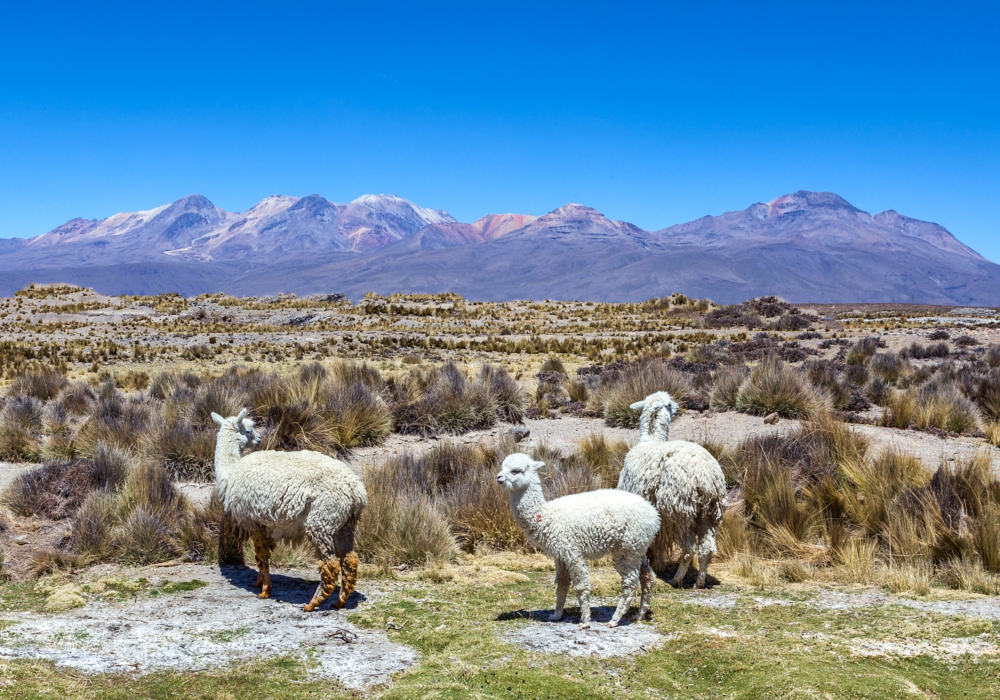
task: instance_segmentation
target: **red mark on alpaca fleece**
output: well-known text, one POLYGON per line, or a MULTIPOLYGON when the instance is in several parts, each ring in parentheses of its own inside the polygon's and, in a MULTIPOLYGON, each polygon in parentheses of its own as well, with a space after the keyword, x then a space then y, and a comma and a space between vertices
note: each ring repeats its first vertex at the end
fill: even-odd
POLYGON ((542 521, 542 516, 541 514, 537 514, 536 517, 536 522, 540 522, 539 523, 542 521))

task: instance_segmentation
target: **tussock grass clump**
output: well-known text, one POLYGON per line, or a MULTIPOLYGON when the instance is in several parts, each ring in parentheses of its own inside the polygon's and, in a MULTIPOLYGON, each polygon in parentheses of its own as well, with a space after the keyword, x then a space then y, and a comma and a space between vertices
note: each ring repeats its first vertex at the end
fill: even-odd
POLYGON ((735 366, 720 369, 715 375, 710 395, 710 409, 718 412, 731 410, 735 408, 740 388, 748 376, 748 369, 744 366, 735 366))
POLYGON ((36 398, 27 396, 21 396, 8 401, 0 412, 0 459, 18 462, 39 462, 42 455, 42 431, 43 403, 36 398))
POLYGON ((993 420, 985 423, 984 428, 984 433, 988 442, 994 446, 1000 447, 1000 420, 993 420))
POLYGON ((501 368, 494 366, 485 366, 474 380, 468 379, 458 366, 451 362, 439 367, 412 367, 403 378, 390 384, 393 401, 393 416, 395 428, 398 432, 431 435, 442 433, 459 434, 492 426, 499 420, 520 421, 523 417, 523 400, 515 381, 501 368))
POLYGON ((1000 344, 995 344, 989 346, 983 356, 984 361, 992 368, 1000 368, 1000 344))
POLYGON ((771 434, 750 438, 724 456, 722 464, 730 482, 734 482, 743 501, 735 499, 718 535, 721 549, 731 558, 742 552, 793 558, 810 565, 835 565, 840 579, 866 584, 878 581, 892 590, 925 591, 935 577, 947 576, 951 568, 964 571, 978 568, 991 577, 1000 570, 1000 480, 992 471, 989 454, 981 453, 952 467, 943 463, 933 474, 914 456, 891 449, 872 453, 867 441, 844 424, 824 416, 787 435, 771 434))
POLYGON ((886 347, 886 343, 878 337, 872 336, 861 339, 854 343, 849 350, 846 357, 847 364, 852 365, 863 365, 881 348, 886 347))
POLYGON ((187 501, 174 486, 171 476, 162 466, 145 460, 132 465, 120 487, 111 491, 96 490, 90 493, 74 516, 72 537, 76 550, 94 560, 114 560, 122 563, 141 565, 165 561, 178 557, 186 551, 198 559, 211 549, 211 534, 195 518, 187 501))
POLYGON ((915 423, 917 408, 916 398, 911 392, 903 390, 896 390, 890 392, 884 404, 886 410, 883 414, 882 422, 884 426, 906 429, 911 423, 915 423))
POLYGON ((594 414, 603 416, 608 425, 613 426, 634 428, 638 426, 640 413, 630 408, 632 404, 657 391, 666 391, 680 404, 684 398, 691 390, 689 376, 671 367, 659 358, 653 358, 631 364, 622 369, 602 374, 591 395, 588 410, 594 414))
POLYGON ((915 342, 902 352, 914 359, 943 358, 949 356, 951 351, 947 343, 943 342, 933 343, 926 345, 915 342))
POLYGON ((807 378, 786 365, 781 359, 774 355, 765 355, 741 386, 736 398, 735 407, 737 411, 758 415, 765 415, 775 412, 785 418, 800 418, 814 415, 821 411, 828 400, 812 387, 807 378))
POLYGON ((870 374, 880 379, 889 384, 895 385, 903 375, 907 367, 906 361, 897 354, 887 353, 875 353, 868 362, 868 370, 870 374))
POLYGON ((30 397, 44 401, 54 398, 66 387, 68 381, 64 375, 55 368, 44 368, 36 371, 30 371, 15 378, 9 389, 9 395, 13 397, 30 397))
POLYGON ((617 484, 624 460, 631 446, 628 442, 618 440, 610 441, 602 434, 592 433, 579 442, 578 452, 589 469, 601 479, 601 488, 614 488, 617 484))
POLYGON ((55 520, 71 517, 91 491, 98 487, 97 476, 91 461, 79 459, 68 462, 52 462, 19 475, 4 491, 0 500, 14 514, 23 517, 39 516, 55 520))

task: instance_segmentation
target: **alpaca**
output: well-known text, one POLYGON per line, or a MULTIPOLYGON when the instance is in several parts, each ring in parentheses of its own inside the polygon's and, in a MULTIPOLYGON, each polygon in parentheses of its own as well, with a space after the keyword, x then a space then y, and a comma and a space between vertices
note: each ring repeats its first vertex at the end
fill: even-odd
POLYGON ((260 598, 269 598, 271 591, 269 560, 277 539, 295 542, 307 537, 318 555, 321 581, 311 601, 303 607, 306 612, 314 611, 332 594, 341 576, 340 597, 333 607, 342 608, 355 588, 359 558, 354 551, 354 530, 368 499, 362 480, 344 463, 313 451, 282 452, 276 451, 255 452, 243 457, 242 453, 249 443, 258 445, 261 439, 244 409, 236 416, 225 419, 213 412, 212 419, 219 426, 215 456, 216 487, 226 513, 236 523, 252 532, 259 574, 255 586, 261 588, 260 598))
POLYGON ((678 568, 670 584, 679 588, 693 556, 697 553, 699 568, 696 587, 705 588, 708 565, 716 551, 715 536, 728 503, 725 478, 717 460, 702 446, 687 441, 670 441, 668 437, 670 420, 678 412, 678 405, 667 392, 657 392, 630 406, 634 410, 641 410, 639 442, 627 453, 617 488, 639 495, 657 507, 661 518, 661 528, 649 552, 654 570, 664 572, 666 555, 676 542, 680 544, 681 552, 678 568))
POLYGON ((651 599, 654 576, 644 556, 661 525, 656 510, 641 498, 621 491, 606 489, 570 495, 546 502, 537 470, 545 464, 532 460, 527 454, 515 453, 504 460, 496 481, 509 491, 510 505, 516 522, 531 543, 554 558, 556 567, 556 605, 550 621, 561 619, 570 582, 577 593, 581 617, 580 628, 590 627, 590 584, 587 560, 609 555, 613 556, 615 569, 622 576, 622 595, 608 627, 614 627, 619 623, 636 591, 641 585, 641 603, 637 618, 641 620, 647 612, 651 599))

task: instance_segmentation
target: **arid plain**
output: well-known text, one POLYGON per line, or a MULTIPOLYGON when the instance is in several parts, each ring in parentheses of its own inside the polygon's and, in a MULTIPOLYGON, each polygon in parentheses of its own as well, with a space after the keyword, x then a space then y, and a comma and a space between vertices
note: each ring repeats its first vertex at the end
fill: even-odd
MULTIPOLYGON (((112 297, 65 285, 37 285, 0 301, 0 485, 1 490, 0 686, 8 697, 297 697, 325 696, 424 697, 989 697, 1000 668, 1000 310, 879 304, 792 305, 771 296, 727 306, 676 295, 641 303, 469 302, 455 295, 367 296, 355 304, 339 294, 240 298, 223 295, 112 297), (637 415, 628 405, 659 389, 669 391, 682 405, 669 437, 703 444, 726 473, 729 503, 707 590, 669 587, 670 569, 658 573, 651 618, 614 629, 578 630, 575 607, 563 623, 544 622, 553 605, 553 562, 527 545, 494 478, 504 455, 523 450, 544 462, 547 497, 615 486, 624 455, 637 438, 637 415), (251 590, 255 560, 247 542, 220 540, 223 512, 213 493, 214 411, 229 416, 246 407, 259 424, 265 449, 314 449, 343 459, 364 478, 370 496, 356 542, 362 563, 357 592, 344 610, 301 611, 318 578, 308 549, 278 547, 273 598, 260 601, 251 590)), ((593 567, 595 619, 611 616, 619 579, 608 561, 593 567)))

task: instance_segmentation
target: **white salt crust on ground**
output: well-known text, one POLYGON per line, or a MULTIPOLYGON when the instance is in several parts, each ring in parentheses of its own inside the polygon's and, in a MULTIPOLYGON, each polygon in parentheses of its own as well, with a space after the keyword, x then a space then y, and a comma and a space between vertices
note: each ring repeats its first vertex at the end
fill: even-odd
POLYGON ((251 587, 257 572, 243 567, 190 566, 164 577, 174 580, 200 579, 210 585, 184 593, 157 596, 141 595, 129 602, 117 603, 90 602, 87 606, 59 614, 25 613, 2 615, 15 623, 0 631, 0 658, 44 659, 88 673, 140 673, 163 670, 189 671, 221 667, 237 662, 291 655, 308 662, 314 675, 335 679, 351 689, 364 689, 389 682, 392 674, 416 665, 419 655, 414 649, 390 641, 384 632, 358 629, 346 621, 346 616, 364 597, 354 594, 346 611, 329 610, 329 601, 320 612, 304 613, 300 607, 310 599, 317 583, 282 573, 273 574, 274 598, 260 601, 251 587), (341 628, 357 635, 357 640, 347 644, 331 635, 341 628))
POLYGON ((579 615, 567 616, 557 622, 540 621, 546 619, 551 611, 536 611, 531 614, 533 621, 503 634, 503 640, 530 651, 584 657, 594 656, 604 658, 615 656, 628 656, 648 652, 677 635, 665 636, 656 631, 652 625, 629 620, 616 628, 608 628, 605 623, 612 617, 615 608, 608 606, 592 608, 591 628, 579 630, 579 615))

